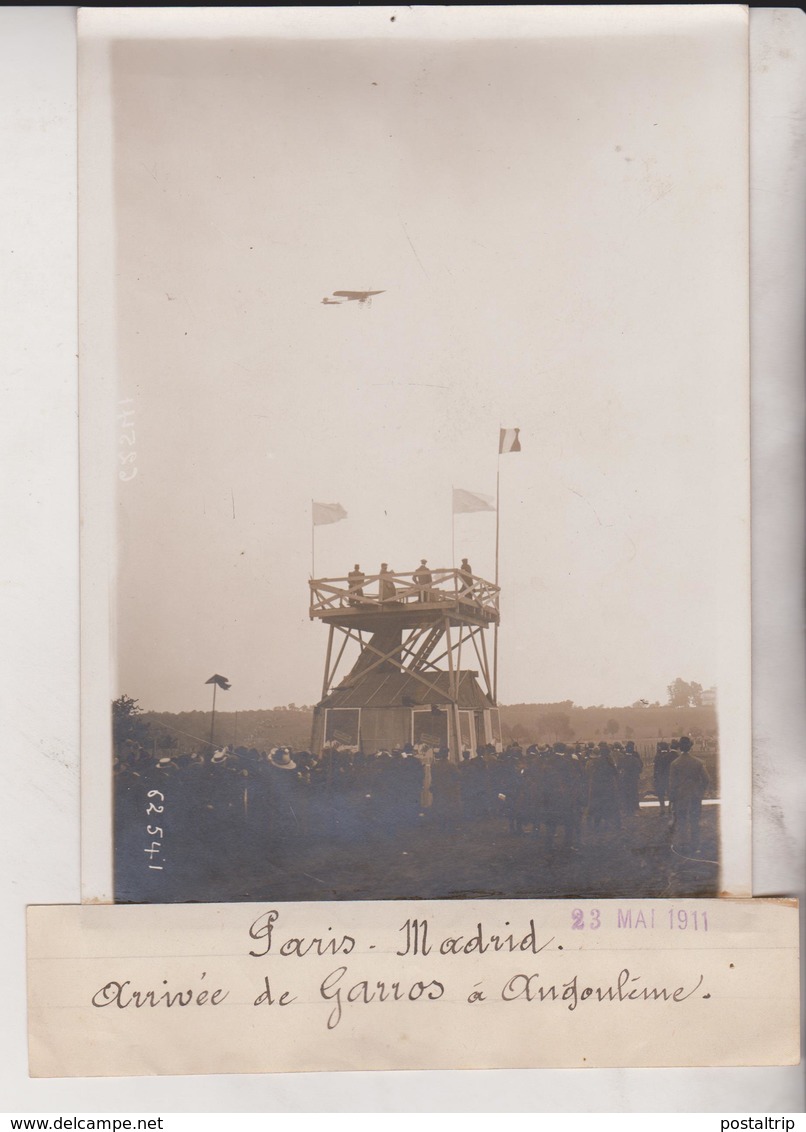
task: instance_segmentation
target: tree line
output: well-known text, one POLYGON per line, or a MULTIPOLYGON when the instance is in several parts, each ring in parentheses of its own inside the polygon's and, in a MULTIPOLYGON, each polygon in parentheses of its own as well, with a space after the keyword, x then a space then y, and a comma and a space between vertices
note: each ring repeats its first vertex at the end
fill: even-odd
MULTIPOLYGON (((650 743, 662 738, 687 734, 696 739, 715 739, 717 731, 716 707, 712 704, 692 703, 690 696, 686 703, 649 704, 642 700, 625 707, 597 706, 581 707, 571 701, 501 705, 500 712, 503 741, 523 744, 597 740, 650 743)), ((188 753, 205 747, 210 741, 210 712, 204 710, 176 713, 145 711, 136 699, 123 695, 113 704, 113 738, 116 751, 127 741, 166 752, 188 753)), ((310 742, 313 708, 306 706, 287 705, 282 707, 239 712, 216 712, 214 745, 229 745, 266 750, 278 745, 304 751, 310 742)))

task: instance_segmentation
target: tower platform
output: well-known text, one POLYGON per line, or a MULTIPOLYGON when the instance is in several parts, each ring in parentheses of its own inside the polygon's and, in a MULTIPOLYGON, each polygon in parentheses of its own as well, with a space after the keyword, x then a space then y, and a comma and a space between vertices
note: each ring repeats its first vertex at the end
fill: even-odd
POLYGON ((392 622, 401 629, 412 628, 425 624, 443 624, 447 617, 452 627, 467 625, 490 626, 499 623, 499 587, 481 577, 466 574, 455 568, 431 570, 432 580, 426 585, 414 580, 415 571, 366 575, 361 584, 351 583, 350 577, 310 579, 310 618, 371 633, 392 622))
POLYGON ((420 569, 408 572, 381 571, 369 576, 356 569, 347 577, 311 579, 309 615, 329 627, 321 700, 315 709, 311 749, 320 754, 324 744, 333 739, 369 750, 421 741, 446 746, 457 761, 461 751, 501 738, 496 695, 497 648, 492 668, 487 657, 486 630, 499 624, 499 586, 460 568, 420 569), (471 656, 477 667, 468 670, 466 663, 471 656))

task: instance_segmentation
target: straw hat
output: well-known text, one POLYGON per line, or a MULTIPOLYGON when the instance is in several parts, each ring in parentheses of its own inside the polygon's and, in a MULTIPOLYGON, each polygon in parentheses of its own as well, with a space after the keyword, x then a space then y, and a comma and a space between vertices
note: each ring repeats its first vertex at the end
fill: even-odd
POLYGON ((275 768, 286 770, 295 770, 298 766, 291 758, 290 751, 286 748, 277 748, 269 753, 269 761, 275 768))

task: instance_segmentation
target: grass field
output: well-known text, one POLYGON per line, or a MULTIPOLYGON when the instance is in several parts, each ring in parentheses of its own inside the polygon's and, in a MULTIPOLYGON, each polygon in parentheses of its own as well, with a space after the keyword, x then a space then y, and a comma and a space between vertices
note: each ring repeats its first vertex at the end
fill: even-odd
POLYGON ((673 849, 668 817, 656 807, 643 807, 638 815, 626 818, 621 830, 593 832, 583 824, 581 847, 575 851, 547 848, 537 836, 512 834, 501 817, 482 818, 444 831, 423 817, 418 825, 391 832, 368 826, 359 835, 291 838, 258 851, 248 845, 194 846, 190 839, 175 847, 163 871, 149 873, 135 854, 118 853, 117 898, 121 902, 294 901, 495 898, 573 898, 714 896, 718 891, 718 805, 703 807, 701 856, 690 860, 673 849))

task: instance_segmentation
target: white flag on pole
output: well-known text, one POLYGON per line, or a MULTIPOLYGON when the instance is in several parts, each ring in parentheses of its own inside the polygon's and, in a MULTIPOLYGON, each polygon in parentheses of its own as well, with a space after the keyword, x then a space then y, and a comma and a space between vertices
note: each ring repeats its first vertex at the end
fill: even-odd
POLYGON ((312 517, 313 525, 323 525, 335 523, 347 518, 347 511, 338 503, 323 503, 312 501, 312 517))
POLYGON ((453 488, 453 514, 483 511, 496 511, 495 499, 489 496, 471 492, 460 488, 453 488))
POLYGON ((501 428, 499 439, 499 454, 522 451, 519 436, 520 429, 507 429, 501 428))

